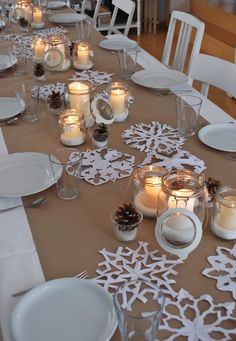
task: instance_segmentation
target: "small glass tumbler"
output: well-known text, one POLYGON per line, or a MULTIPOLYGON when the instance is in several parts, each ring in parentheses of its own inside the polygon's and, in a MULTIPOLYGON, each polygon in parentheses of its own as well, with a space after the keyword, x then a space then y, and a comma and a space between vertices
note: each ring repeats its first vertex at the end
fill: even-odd
POLYGON ((137 62, 137 58, 139 51, 139 50, 136 46, 135 48, 123 49, 122 49, 118 51, 118 55, 120 70, 121 78, 126 80, 131 79, 131 77, 135 71, 136 64, 137 62))
POLYGON ((185 137, 189 137, 193 135, 194 135, 197 123, 197 120, 200 113, 202 102, 202 101, 199 97, 190 95, 182 95, 176 97, 176 115, 177 127, 179 135, 185 137))
POLYGON ((113 224, 114 233, 116 238, 118 241, 129 242, 136 240, 138 233, 139 226, 143 219, 143 215, 140 211, 139 214, 139 220, 135 223, 121 224, 116 221, 116 212, 113 212, 111 215, 111 220, 113 224))
POLYGON ((72 148, 61 148, 54 151, 54 152, 49 154, 49 158, 51 165, 51 167, 56 185, 58 197, 65 200, 69 200, 77 198, 79 195, 79 179, 81 170, 83 154, 76 149, 72 148))
POLYGON ((163 292, 157 285, 152 282, 137 279, 137 280, 126 282, 118 288, 114 295, 114 303, 118 319, 118 325, 122 341, 155 341, 165 300, 163 292))
POLYGON ((25 81, 15 87, 15 92, 22 119, 25 122, 29 123, 33 123, 37 121, 38 119, 39 94, 39 87, 35 82, 29 81, 25 81))
POLYGON ((26 49, 24 46, 14 45, 8 48, 8 54, 10 62, 11 67, 12 65, 12 70, 14 75, 17 76, 25 75, 26 74, 27 60, 27 54, 26 49))

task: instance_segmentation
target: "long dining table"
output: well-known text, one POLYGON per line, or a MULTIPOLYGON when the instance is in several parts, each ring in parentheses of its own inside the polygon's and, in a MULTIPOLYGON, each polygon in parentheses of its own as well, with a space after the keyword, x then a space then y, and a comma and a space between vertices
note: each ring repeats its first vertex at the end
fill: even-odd
MULTIPOLYGON (((32 287, 49 280, 66 277, 72 277, 84 269, 88 271, 88 278, 96 278, 98 265, 103 261, 101 250, 105 249, 114 253, 120 247, 136 249, 141 241, 148 242, 150 250, 160 250, 160 252, 169 256, 158 244, 155 237, 155 229, 156 219, 144 218, 141 224, 137 240, 129 243, 119 242, 114 235, 110 214, 119 205, 132 196, 131 176, 97 186, 80 179, 80 197, 67 201, 57 197, 55 184, 41 193, 19 198, 0 198, 0 209, 18 203, 27 203, 41 195, 47 198, 47 203, 38 209, 20 208, 14 211, 0 214, 0 322, 3 341, 12 341, 13 337, 11 332, 10 321, 11 311, 21 297, 12 298, 12 293, 32 287)), ((130 109, 130 114, 126 122, 111 124, 108 147, 135 156, 135 164, 139 164, 145 159, 145 153, 129 147, 121 138, 122 131, 137 123, 148 123, 155 121, 175 127, 175 93, 160 97, 153 91, 128 80, 126 82, 134 99, 130 109)), ((234 245, 234 241, 227 241, 219 238, 211 230, 209 221, 204 229, 202 239, 198 247, 180 264, 176 268, 177 274, 172 288, 177 292, 182 288, 188 290, 195 298, 207 294, 211 295, 216 303, 233 301, 232 294, 228 291, 221 291, 216 288, 216 281, 202 276, 202 271, 209 266, 207 257, 216 255, 216 248, 220 246, 231 249, 234 245)), ((61 147, 58 117, 48 114, 45 103, 41 100, 38 121, 34 123, 26 123, 19 119, 16 125, 2 127, 0 131, 0 155, 23 152, 38 152, 48 154, 61 147)), ((213 149, 201 143, 197 133, 185 141, 183 148, 205 162, 205 175, 219 180, 224 184, 235 186, 235 163, 227 158, 227 153, 213 149)), ((91 47, 94 52, 94 70, 112 73, 112 81, 121 81, 117 55, 100 47, 99 42, 105 37, 93 29, 91 47)), ((235 121, 230 116, 203 96, 190 85, 185 85, 182 89, 189 89, 203 99, 203 103, 198 124, 197 131, 208 123, 221 123, 235 121)), ((32 71, 29 67, 26 76, 13 76, 10 70, 5 72, 1 79, 2 94, 9 96, 15 84, 32 79, 32 71)), ((46 83, 67 82, 75 72, 72 66, 67 72, 47 72, 46 83)), ((147 53, 143 50, 138 61, 137 70, 150 65, 157 70, 162 70, 166 67, 152 57, 149 65, 147 53)), ((77 147, 82 152, 93 149, 88 133, 85 143, 77 147)), ((76 28, 69 26, 67 36, 72 41, 76 41, 76 28)), ((1 51, 5 50, 13 41, 1 41, 1 51)), ((107 89, 107 84, 97 86, 96 93, 107 89)), ((119 334, 117 330, 111 340, 119 340, 119 334)), ((47 22, 47 28, 53 25, 47 22)), ((231 328, 236 325, 231 322, 231 328)))

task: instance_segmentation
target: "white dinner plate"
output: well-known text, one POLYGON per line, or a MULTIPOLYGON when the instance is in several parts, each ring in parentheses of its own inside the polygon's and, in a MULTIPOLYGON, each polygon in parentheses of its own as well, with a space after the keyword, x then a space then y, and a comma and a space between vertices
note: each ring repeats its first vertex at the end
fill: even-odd
MULTIPOLYGON (((7 197, 13 197, 24 196, 40 192, 48 188, 54 184, 54 178, 51 167, 48 155, 40 153, 32 152, 26 152, 22 153, 17 153, 6 155, 0 156, 0 196, 7 197)), ((57 167, 55 176, 58 178, 60 177, 62 170, 60 166, 57 167)))
POLYGON ((11 67, 16 64, 17 60, 15 56, 12 56, 12 63, 10 60, 8 55, 0 55, 0 70, 5 70, 11 67))
MULTIPOLYGON (((17 99, 13 97, 0 97, 0 120, 4 120, 15 116, 19 114, 20 112, 17 99)), ((23 105, 24 107, 24 104, 23 105)))
POLYGON ((133 48, 138 46, 137 42, 133 40, 126 38, 122 38, 122 36, 119 40, 119 38, 109 39, 102 40, 99 44, 99 46, 105 49, 117 51, 125 48, 133 48))
POLYGON ((226 123, 224 124, 210 124, 205 126, 199 130, 198 135, 199 139, 205 144, 210 147, 218 150, 232 152, 236 152, 236 124, 226 123))
POLYGON ((74 13, 58 13, 60 14, 55 14, 51 16, 50 17, 50 21, 54 23, 61 24, 74 24, 83 20, 86 19, 86 15, 74 13))
POLYGON ((66 6, 66 2, 62 1, 48 1, 47 6, 48 9, 58 9, 62 8, 66 6))
POLYGON ((27 293, 17 304, 12 314, 11 322, 13 334, 16 341, 84 341, 108 341, 115 331, 117 325, 117 321, 114 310, 112 296, 102 287, 90 280, 85 280, 73 278, 63 278, 61 279, 51 280, 36 287, 27 293))
POLYGON ((131 78, 136 84, 153 89, 161 91, 168 91, 173 88, 181 85, 187 82, 189 80, 188 79, 187 75, 175 70, 171 70, 167 69, 167 70, 158 71, 154 69, 148 69, 146 70, 142 70, 137 72, 133 74, 131 78))

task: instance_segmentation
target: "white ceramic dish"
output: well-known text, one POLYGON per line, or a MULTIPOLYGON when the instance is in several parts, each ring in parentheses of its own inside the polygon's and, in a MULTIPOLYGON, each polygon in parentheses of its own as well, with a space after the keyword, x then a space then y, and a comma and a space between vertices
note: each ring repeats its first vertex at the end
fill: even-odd
POLYGON ((86 15, 73 13, 57 13, 59 14, 55 14, 51 16, 50 17, 50 21, 54 23, 60 24, 64 24, 66 25, 70 24, 74 24, 83 20, 86 19, 86 15))
MULTIPOLYGON (((4 120, 15 116, 19 114, 20 112, 17 99, 13 97, 0 97, 0 120, 4 120)), ((24 104, 23 105, 24 107, 24 104)))
POLYGON ((164 71, 158 71, 158 72, 154 69, 148 69, 146 70, 142 70, 137 72, 133 74, 131 78, 136 84, 156 90, 163 91, 168 91, 187 82, 188 80, 188 76, 178 71, 168 69, 164 71))
POLYGON ((62 8, 66 6, 66 2, 62 1, 48 1, 47 6, 48 9, 58 9, 62 8))
POLYGON ((63 278, 46 282, 36 287, 26 294, 17 304, 12 314, 11 322, 13 334, 16 341, 50 341, 54 340, 59 341, 73 341, 77 340, 84 341, 105 341, 109 340, 115 331, 117 325, 117 321, 113 305, 112 297, 104 288, 89 280, 84 280, 73 278, 63 278))
POLYGON ((7 69, 11 67, 16 64, 17 60, 15 56, 13 56, 13 62, 11 62, 8 55, 0 55, 0 71, 6 70, 7 69))
POLYGON ((119 39, 120 38, 108 39, 102 40, 99 44, 99 46, 105 49, 109 50, 113 50, 115 51, 120 50, 126 48, 133 48, 138 46, 137 42, 133 40, 126 38, 122 37, 119 39))
MULTIPOLYGON (((6 155, 0 156, 0 196, 7 197, 15 197, 24 196, 40 192, 48 188, 54 184, 54 177, 52 173, 51 167, 48 155, 46 154, 31 152, 26 152, 24 153, 17 153, 6 155)), ((56 173, 56 178, 60 177, 62 169, 58 166, 56 173)))
POLYGON ((205 126, 199 130, 198 135, 199 139, 206 145, 212 148, 222 151, 232 152, 236 152, 236 124, 226 123, 224 124, 210 124, 205 126))

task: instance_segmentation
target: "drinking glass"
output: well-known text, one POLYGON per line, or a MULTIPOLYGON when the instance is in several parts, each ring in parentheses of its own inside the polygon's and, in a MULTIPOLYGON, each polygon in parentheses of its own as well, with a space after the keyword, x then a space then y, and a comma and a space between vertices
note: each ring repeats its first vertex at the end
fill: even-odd
POLYGON ((14 45, 8 48, 8 54, 11 66, 12 66, 13 74, 16 76, 20 76, 26 74, 27 59, 26 52, 26 48, 23 46, 14 45))
POLYGON ((90 44, 91 40, 92 32, 92 21, 88 19, 87 20, 83 20, 77 23, 76 22, 77 39, 80 43, 81 42, 85 43, 90 44))
POLYGON ((69 200, 77 198, 79 195, 79 180, 82 163, 83 153, 74 148, 60 148, 49 154, 49 158, 51 165, 52 171, 54 176, 54 180, 56 184, 57 192, 58 197, 65 200, 69 200), (58 169, 61 169, 59 176, 58 175, 58 169))
POLYGON ((182 95, 177 97, 176 98, 176 113, 177 127, 179 135, 184 137, 188 137, 194 135, 196 127, 197 121, 200 111, 202 103, 202 101, 199 97, 190 95, 182 95))
POLYGON ((139 279, 127 282, 126 282, 119 287, 115 293, 114 298, 114 303, 118 320, 118 325, 122 341, 155 341, 165 299, 162 290, 157 285, 150 281, 146 281, 139 279))
POLYGON ((122 49, 118 51, 118 55, 120 70, 121 78, 124 79, 131 79, 132 74, 135 72, 136 62, 137 64, 137 58, 139 51, 140 50, 136 47, 127 49, 129 48, 122 49))
POLYGON ((32 123, 37 121, 38 120, 38 116, 39 94, 39 86, 35 83, 31 81, 25 81, 15 87, 15 92, 22 118, 23 121, 28 123, 32 123))

